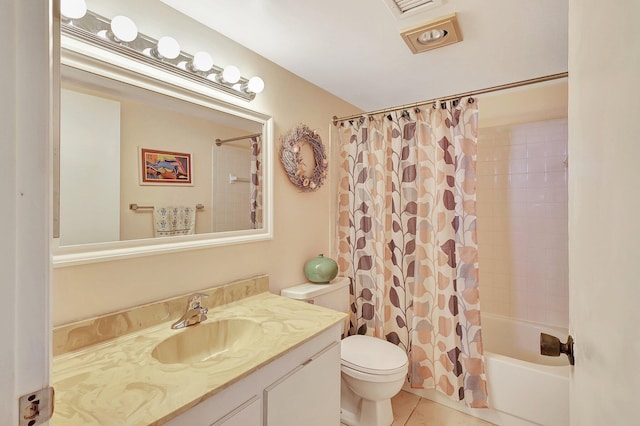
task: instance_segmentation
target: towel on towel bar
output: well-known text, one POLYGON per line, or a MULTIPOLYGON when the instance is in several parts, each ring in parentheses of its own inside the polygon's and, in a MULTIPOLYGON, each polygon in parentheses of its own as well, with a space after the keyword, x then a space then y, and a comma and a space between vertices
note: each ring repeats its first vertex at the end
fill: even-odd
POLYGON ((195 217, 196 208, 188 206, 154 206, 154 236, 158 237, 182 235, 191 235, 195 233, 195 217))

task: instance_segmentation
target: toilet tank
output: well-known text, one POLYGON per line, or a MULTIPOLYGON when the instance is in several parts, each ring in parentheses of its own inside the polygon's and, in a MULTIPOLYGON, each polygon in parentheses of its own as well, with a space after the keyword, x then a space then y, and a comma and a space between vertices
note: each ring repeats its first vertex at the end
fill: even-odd
POLYGON ((346 313, 350 313, 350 304, 349 281, 348 277, 338 277, 327 284, 322 284, 304 283, 292 287, 286 288, 281 291, 282 296, 329 308, 338 311, 346 313))

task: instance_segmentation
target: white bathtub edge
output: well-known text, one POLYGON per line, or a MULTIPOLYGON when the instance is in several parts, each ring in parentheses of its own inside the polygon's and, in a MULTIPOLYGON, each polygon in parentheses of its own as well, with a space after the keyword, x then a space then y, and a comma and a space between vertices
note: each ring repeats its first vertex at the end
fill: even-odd
POLYGON ((535 426, 536 424, 503 412, 498 411, 492 408, 470 408, 462 403, 454 401, 436 390, 430 389, 414 389, 407 384, 402 388, 405 391, 463 413, 491 423, 495 425, 524 426, 535 426))

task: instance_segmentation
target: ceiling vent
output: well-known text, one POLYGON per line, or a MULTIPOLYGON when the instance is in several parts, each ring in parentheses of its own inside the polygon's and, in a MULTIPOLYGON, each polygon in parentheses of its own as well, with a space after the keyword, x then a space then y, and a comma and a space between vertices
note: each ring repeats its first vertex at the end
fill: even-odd
POLYGON ((391 11, 396 17, 401 18, 419 13, 432 7, 438 6, 444 3, 444 0, 384 0, 391 11))
POLYGON ((441 47, 462 41, 462 37, 457 20, 455 13, 404 31, 400 34, 414 54, 441 47))

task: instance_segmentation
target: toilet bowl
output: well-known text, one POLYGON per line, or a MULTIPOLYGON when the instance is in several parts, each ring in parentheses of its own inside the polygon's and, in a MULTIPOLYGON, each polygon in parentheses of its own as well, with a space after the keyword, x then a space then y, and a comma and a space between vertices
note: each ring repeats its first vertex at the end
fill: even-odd
POLYGON ((391 398, 401 390, 406 378, 408 367, 408 361, 406 353, 398 347, 384 340, 368 336, 355 335, 343 339, 341 345, 342 372, 341 403, 341 421, 346 424, 356 426, 389 426, 393 421, 393 414, 391 404, 391 398))
MULTIPOLYGON (((341 342, 341 422, 350 426, 389 426, 393 421, 391 398, 400 391, 405 381, 408 370, 408 359, 404 350, 385 340, 369 336, 355 335, 344 338, 341 342)), ((349 312, 349 278, 340 277, 328 284, 318 284, 306 283, 282 290, 281 295, 345 312, 349 312)))

